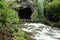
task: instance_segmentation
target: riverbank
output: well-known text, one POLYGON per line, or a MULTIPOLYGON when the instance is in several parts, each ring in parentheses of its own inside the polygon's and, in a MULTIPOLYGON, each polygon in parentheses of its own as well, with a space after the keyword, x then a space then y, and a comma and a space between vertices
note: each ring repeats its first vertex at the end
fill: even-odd
POLYGON ((56 22, 48 22, 44 24, 55 27, 59 27, 60 29, 60 24, 56 22))

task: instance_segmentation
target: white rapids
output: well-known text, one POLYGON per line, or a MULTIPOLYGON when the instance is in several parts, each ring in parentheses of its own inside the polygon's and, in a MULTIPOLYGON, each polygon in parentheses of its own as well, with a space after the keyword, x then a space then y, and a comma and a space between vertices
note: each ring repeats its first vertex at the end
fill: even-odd
POLYGON ((29 38, 29 37, 35 40, 60 40, 60 29, 55 27, 51 27, 40 23, 25 23, 24 25, 26 26, 21 28, 21 29, 27 33, 29 33, 27 34, 29 38), (30 34, 29 34, 30 33, 30 34))

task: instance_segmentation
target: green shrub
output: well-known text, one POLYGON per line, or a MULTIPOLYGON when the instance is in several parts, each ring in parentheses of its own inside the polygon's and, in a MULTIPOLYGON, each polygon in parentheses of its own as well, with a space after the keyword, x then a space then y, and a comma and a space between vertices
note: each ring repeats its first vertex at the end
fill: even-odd
POLYGON ((60 21, 60 1, 58 0, 53 0, 53 2, 49 3, 47 3, 45 7, 46 11, 45 17, 46 16, 47 17, 49 21, 58 22, 60 21))
POLYGON ((10 24, 18 24, 19 21, 18 14, 16 11, 10 8, 9 7, 7 3, 2 1, 1 3, 0 1, 0 21, 6 22, 5 23, 5 24, 9 23, 10 24))
MULTIPOLYGON (((5 32, 9 34, 10 32, 12 36, 13 33, 13 36, 15 37, 14 33, 21 33, 16 35, 20 35, 15 38, 18 38, 21 40, 24 39, 25 40, 24 36, 24 32, 18 29, 19 27, 18 28, 19 19, 17 11, 14 10, 10 8, 8 4, 3 0, 0 0, 0 32, 2 29, 3 33, 2 36, 4 33, 4 37, 8 35, 6 34, 5 33, 5 32)), ((0 33, 0 35, 1 35, 1 34, 0 33)), ((8 37, 7 36, 7 38, 8 38, 8 37)), ((2 38, 2 40, 3 40, 3 39, 2 38)), ((6 38, 6 40, 7 40, 7 39, 6 38)), ((12 38, 13 38, 13 37, 12 37, 12 38)))

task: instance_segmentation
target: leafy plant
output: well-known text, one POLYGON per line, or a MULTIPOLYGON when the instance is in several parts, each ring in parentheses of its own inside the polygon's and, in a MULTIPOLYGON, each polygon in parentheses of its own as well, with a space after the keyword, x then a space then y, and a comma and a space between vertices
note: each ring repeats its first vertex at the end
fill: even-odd
MULTIPOLYGON (((15 36, 14 33, 21 33, 16 35, 20 35, 15 38, 19 38, 20 40, 25 39, 23 33, 24 35, 24 32, 18 29, 19 18, 18 15, 17 11, 16 11, 9 7, 9 4, 3 0, 0 0, 0 33, 1 31, 0 36, 1 34, 1 32, 3 36, 0 37, 4 37, 3 38, 6 37, 8 34, 10 38, 11 37, 12 40, 15 36), (6 35, 6 33, 7 33, 7 34, 6 35), (10 36, 10 34, 11 34, 11 35, 10 36)), ((8 37, 7 36, 7 38, 8 38, 8 37)), ((3 40, 4 39, 2 39, 2 40, 3 40)), ((7 39, 6 38, 6 40, 7 40, 7 39)), ((15 40, 15 39, 14 38, 14 40, 15 40)))
POLYGON ((48 19, 49 21, 58 22, 60 21, 60 11, 59 13, 60 7, 60 1, 58 0, 53 0, 53 2, 49 3, 47 3, 45 7, 46 11, 46 15, 45 15, 48 19))

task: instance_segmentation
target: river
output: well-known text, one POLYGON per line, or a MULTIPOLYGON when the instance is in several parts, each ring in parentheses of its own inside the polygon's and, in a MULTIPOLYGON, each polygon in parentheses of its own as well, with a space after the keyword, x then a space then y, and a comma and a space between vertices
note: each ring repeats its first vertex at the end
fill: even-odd
MULTIPOLYGON (((40 23, 25 23, 24 25, 25 25, 25 27, 21 27, 22 30, 27 33, 26 36, 31 39, 30 40, 60 40, 60 28, 57 28, 57 27, 51 27, 40 23)), ((29 39, 28 40, 29 40, 29 39)))

